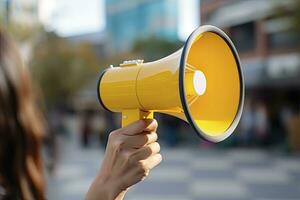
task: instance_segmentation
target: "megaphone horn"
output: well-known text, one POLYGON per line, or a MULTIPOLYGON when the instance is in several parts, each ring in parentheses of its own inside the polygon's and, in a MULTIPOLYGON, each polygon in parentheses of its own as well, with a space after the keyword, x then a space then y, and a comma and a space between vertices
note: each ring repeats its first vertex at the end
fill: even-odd
POLYGON ((239 58, 236 50, 233 44, 227 35, 217 27, 206 25, 198 28, 190 35, 182 49, 162 59, 152 62, 145 63, 141 60, 125 61, 120 66, 106 69, 100 76, 98 84, 98 98, 103 107, 113 112, 122 112, 122 127, 130 123, 139 119, 146 119, 153 118, 153 112, 159 112, 174 116, 188 122, 199 136, 209 141, 216 142, 222 141, 231 135, 236 127, 240 119, 242 111, 244 98, 244 83, 239 58))

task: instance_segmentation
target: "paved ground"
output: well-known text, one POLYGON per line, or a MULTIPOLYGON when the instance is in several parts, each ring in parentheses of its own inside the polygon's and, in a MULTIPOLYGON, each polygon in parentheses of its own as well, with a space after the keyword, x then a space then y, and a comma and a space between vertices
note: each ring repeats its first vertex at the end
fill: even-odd
MULTIPOLYGON (((297 157, 274 154, 259 150, 245 150, 241 149, 229 150, 205 150, 184 148, 174 149, 167 149, 163 148, 162 152, 164 159, 161 165, 152 171, 149 178, 144 182, 132 188, 125 199, 130 200, 196 200, 200 199, 207 200, 300 200, 300 158, 297 157)), ((87 150, 81 150, 76 143, 71 141, 65 143, 62 149, 62 157, 54 177, 48 177, 48 196, 50 200, 75 200, 83 199, 88 187, 100 166, 100 162, 103 156, 102 150, 95 148, 87 150)))

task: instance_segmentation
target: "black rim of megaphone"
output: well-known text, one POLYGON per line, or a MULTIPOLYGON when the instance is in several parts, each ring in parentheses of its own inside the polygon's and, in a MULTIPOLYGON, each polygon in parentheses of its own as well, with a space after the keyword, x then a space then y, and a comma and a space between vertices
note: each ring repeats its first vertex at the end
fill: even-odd
POLYGON ((108 111, 113 112, 107 108, 103 102, 101 98, 100 91, 100 86, 101 80, 105 73, 106 73, 107 69, 106 69, 104 70, 103 70, 99 77, 97 85, 97 95, 99 102, 104 109, 108 111))
POLYGON ((240 60, 236 49, 233 43, 227 35, 223 31, 218 28, 214 26, 208 25, 204 25, 196 29, 188 38, 184 45, 181 56, 180 60, 179 77, 179 91, 183 109, 186 117, 188 121, 191 125, 197 134, 197 135, 206 140, 210 142, 219 142, 224 140, 230 136, 233 132, 238 124, 241 117, 243 107, 244 97, 244 83, 243 76, 241 68, 240 60), (229 127, 222 135, 218 136, 210 136, 205 133, 200 129, 194 121, 192 117, 188 106, 184 88, 185 88, 184 82, 185 78, 185 65, 188 53, 189 50, 195 38, 199 35, 205 32, 210 32, 215 33, 222 37, 228 45, 233 53, 237 64, 240 78, 240 99, 237 113, 233 121, 229 127))

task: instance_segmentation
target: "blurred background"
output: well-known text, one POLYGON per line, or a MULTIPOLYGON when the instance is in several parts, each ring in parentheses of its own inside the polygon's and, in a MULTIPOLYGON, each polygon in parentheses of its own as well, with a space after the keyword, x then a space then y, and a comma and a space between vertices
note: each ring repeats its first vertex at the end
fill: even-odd
POLYGON ((194 200, 198 199, 215 200, 296 200, 300 199, 300 58, 300 0, 110 0, 0 0, 0 25, 8 30, 18 43, 24 61, 31 71, 38 103, 43 111, 47 122, 44 152, 48 192, 48 199, 83 199, 88 188, 100 165, 109 132, 120 127, 120 115, 107 112, 101 108, 96 95, 98 77, 102 70, 111 65, 118 65, 126 60, 143 58, 146 62, 161 58, 181 48, 190 33, 199 25, 210 24, 222 28, 232 39, 240 55, 245 78, 246 94, 244 112, 238 128, 230 138, 218 144, 213 144, 200 140, 186 122, 164 115, 155 115, 159 122, 159 141, 162 145, 163 163, 153 171, 145 182, 131 188, 126 199, 161 200, 194 200))

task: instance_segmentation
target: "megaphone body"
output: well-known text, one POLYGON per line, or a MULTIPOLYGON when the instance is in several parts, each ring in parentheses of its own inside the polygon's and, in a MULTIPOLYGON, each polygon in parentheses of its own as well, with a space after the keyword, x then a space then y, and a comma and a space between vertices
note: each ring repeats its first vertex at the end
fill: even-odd
POLYGON ((206 25, 198 28, 190 35, 183 48, 172 54, 158 61, 145 63, 141 60, 124 61, 120 66, 106 69, 101 75, 98 84, 98 98, 103 107, 113 112, 122 112, 122 126, 126 126, 130 123, 139 119, 146 119, 153 118, 153 113, 158 112, 174 116, 179 118, 191 124, 198 135, 207 140, 215 142, 221 141, 228 137, 235 129, 241 116, 244 97, 244 85, 242 73, 238 56, 233 44, 225 33, 213 26, 206 25))

